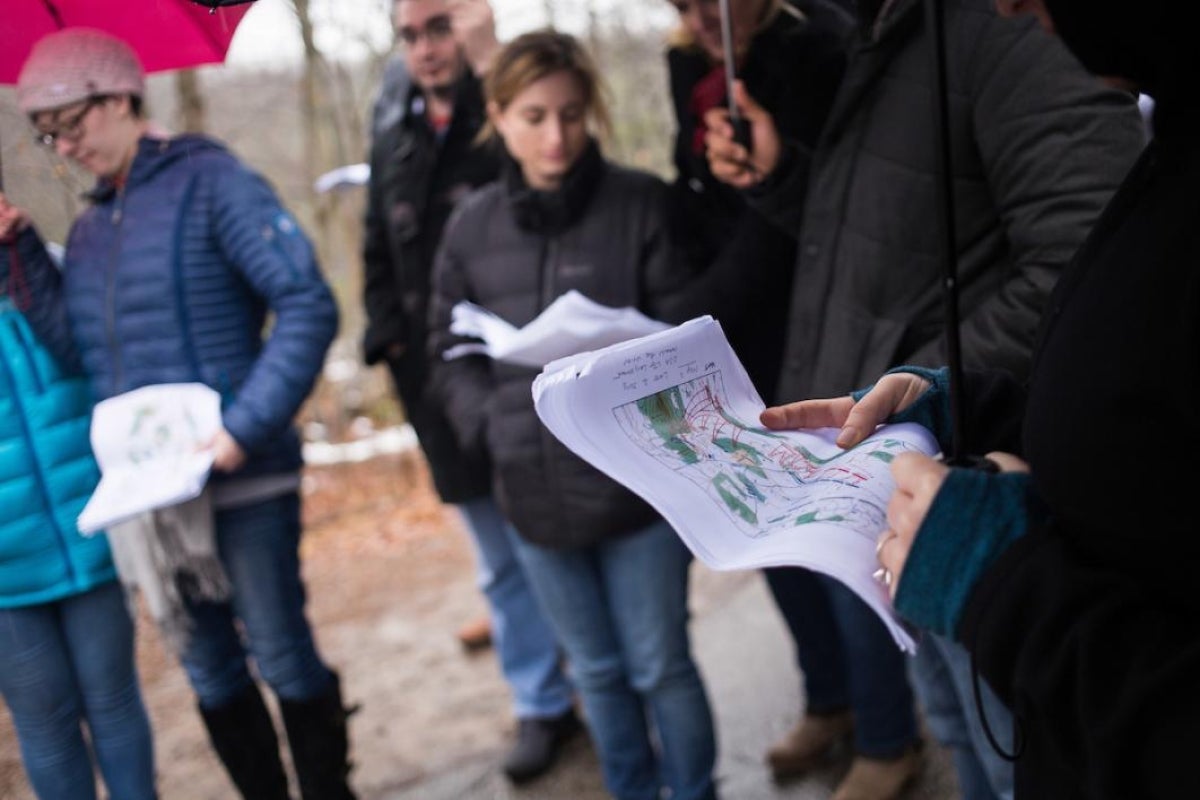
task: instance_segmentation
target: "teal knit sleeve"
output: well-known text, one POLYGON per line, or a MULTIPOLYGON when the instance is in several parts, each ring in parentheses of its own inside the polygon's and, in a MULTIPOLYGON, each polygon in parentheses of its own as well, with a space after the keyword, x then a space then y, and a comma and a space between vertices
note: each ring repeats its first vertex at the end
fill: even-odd
POLYGON ((954 636, 970 593, 984 571, 1009 546, 1029 529, 1032 519, 1040 515, 1040 505, 1032 495, 1028 473, 987 473, 979 470, 952 469, 937 494, 919 530, 904 566, 894 605, 903 618, 919 626, 945 636, 954 636))
MULTIPOLYGON (((893 415, 885 421, 890 424, 909 422, 919 424, 933 433, 943 452, 948 452, 953 435, 949 399, 949 368, 932 369, 914 366, 900 366, 888 371, 885 375, 896 374, 912 374, 929 382, 931 386, 908 408, 893 415)), ((861 400, 875 385, 850 393, 856 402, 861 400)))

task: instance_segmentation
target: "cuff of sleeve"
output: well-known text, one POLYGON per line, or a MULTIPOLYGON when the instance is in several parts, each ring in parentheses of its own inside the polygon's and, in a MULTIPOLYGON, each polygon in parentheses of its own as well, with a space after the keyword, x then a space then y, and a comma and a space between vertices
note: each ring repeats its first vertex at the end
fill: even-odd
POLYGON ((798 145, 792 142, 785 141, 782 145, 779 160, 774 169, 760 182, 748 188, 745 193, 749 198, 759 200, 769 198, 782 187, 786 185, 792 173, 798 154, 798 145))
MULTIPOLYGON (((886 421, 890 424, 909 422, 919 424, 932 432, 943 452, 948 452, 953 432, 949 403, 949 374, 947 368, 933 369, 915 366, 901 366, 890 370, 885 374, 912 374, 929 382, 931 386, 908 408, 889 417, 886 421)), ((851 397, 858 403, 872 388, 873 386, 851 392, 851 397)))
POLYGON ((1027 532, 1029 521, 1029 476, 1025 473, 991 474, 975 470, 953 469, 947 477, 919 530, 905 563, 895 601, 896 610, 912 623, 950 638, 954 635, 971 591, 984 571, 1011 544, 1027 532))

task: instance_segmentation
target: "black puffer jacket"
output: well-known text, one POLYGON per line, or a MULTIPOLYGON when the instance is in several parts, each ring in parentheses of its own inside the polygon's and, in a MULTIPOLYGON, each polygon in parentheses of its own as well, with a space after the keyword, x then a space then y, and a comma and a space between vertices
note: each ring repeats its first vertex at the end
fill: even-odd
MULTIPOLYGON (((530 191, 516 166, 510 163, 505 178, 466 198, 451 220, 436 262, 431 317, 431 347, 436 357, 459 340, 448 332, 452 306, 463 299, 479 304, 517 327, 525 326, 559 296, 574 288, 604 306, 635 306, 650 316, 676 322, 681 312, 672 306, 690 273, 674 255, 665 218, 667 186, 654 177, 606 163, 594 144, 573 168, 560 191, 550 194, 530 191)), ((655 512, 638 498, 571 453, 542 426, 535 413, 530 387, 537 370, 498 363, 477 355, 435 363, 434 386, 465 451, 486 451, 493 461, 494 491, 508 519, 527 540, 548 547, 584 546, 633 532, 655 520, 655 512)))
MULTIPOLYGON (((778 229, 747 205, 741 193, 715 179, 702 149, 697 153, 697 141, 703 130, 691 102, 696 87, 719 67, 697 46, 673 46, 667 53, 672 98, 677 124, 674 154, 677 177, 672 186, 672 213, 683 234, 679 239, 691 262, 698 268, 710 300, 707 308, 720 322, 755 385, 768 403, 773 401, 786 334, 786 322, 796 251, 795 233, 778 229)), ((753 38, 739 75, 752 97, 772 114, 780 134, 814 148, 844 71, 846 44, 854 23, 848 14, 826 0, 790 0, 753 38)))
MULTIPOLYGON (((930 43, 920 0, 896 0, 852 47, 845 77, 815 152, 795 145, 789 162, 751 195, 761 210, 801 237, 780 393, 785 400, 838 395, 867 384, 898 362, 934 366, 944 363, 942 285, 936 225, 935 160, 928 54, 930 43)), ((1040 316, 1052 286, 1145 144, 1132 96, 1103 86, 1031 18, 1015 20, 998 18, 993 0, 949 0, 945 3, 964 361, 969 368, 1000 368, 1025 378, 1040 316)))

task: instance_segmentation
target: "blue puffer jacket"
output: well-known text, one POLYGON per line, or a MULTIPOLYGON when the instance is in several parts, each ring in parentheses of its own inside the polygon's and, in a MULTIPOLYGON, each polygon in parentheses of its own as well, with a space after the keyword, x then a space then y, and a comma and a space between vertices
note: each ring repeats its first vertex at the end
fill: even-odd
POLYGON ((0 608, 12 608, 49 602, 82 592, 116 578, 105 536, 83 537, 77 532, 75 521, 99 479, 89 442, 90 399, 86 381, 66 376, 46 350, 35 339, 25 320, 5 297, 0 297, 0 526, 0 608))
POLYGON ((80 364, 89 378, 97 401, 150 384, 199 381, 223 395, 223 425, 250 456, 240 475, 287 471, 300 465, 299 441, 291 424, 295 412, 312 387, 337 326, 337 309, 308 241, 266 183, 213 140, 191 135, 167 139, 143 138, 123 188, 102 181, 93 194, 94 205, 78 218, 70 233, 61 280, 34 231, 26 230, 16 241, 33 304, 26 315, 35 330, 67 364, 80 364), (263 336, 268 312, 273 314, 269 335, 263 336))

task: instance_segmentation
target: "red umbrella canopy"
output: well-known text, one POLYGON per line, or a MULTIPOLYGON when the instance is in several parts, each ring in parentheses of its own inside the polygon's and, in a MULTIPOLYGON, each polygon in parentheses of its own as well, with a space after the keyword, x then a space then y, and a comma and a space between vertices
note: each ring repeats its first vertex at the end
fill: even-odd
POLYGON ((236 27, 250 6, 237 6, 209 9, 187 0, 4 0, 0 16, 0 83, 16 83, 22 65, 36 42, 47 34, 68 27, 87 27, 102 30, 127 42, 137 53, 147 73, 184 68, 223 61, 236 27))

